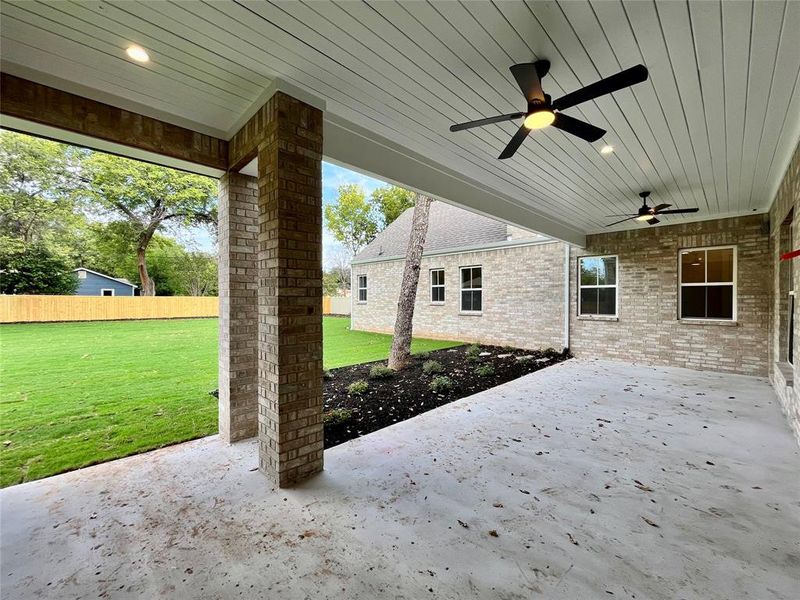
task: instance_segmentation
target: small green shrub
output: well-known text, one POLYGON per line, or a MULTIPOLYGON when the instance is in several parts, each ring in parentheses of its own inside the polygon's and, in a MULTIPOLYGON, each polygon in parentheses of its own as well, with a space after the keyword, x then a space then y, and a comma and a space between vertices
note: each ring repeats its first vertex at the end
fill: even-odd
POLYGON ((423 363, 423 373, 428 374, 440 373, 444 371, 442 364, 435 360, 429 360, 423 363))
POLYGON ((348 385, 348 393, 352 395, 359 395, 365 393, 369 388, 368 382, 364 380, 358 380, 348 385))
POLYGON ((423 361, 429 359, 431 352, 429 351, 423 351, 416 354, 416 358, 423 361))
POLYGON ((345 408, 337 408, 323 413, 323 424, 338 424, 349 420, 352 416, 352 411, 345 408))
POLYGON ((329 370, 324 370, 323 373, 323 380, 328 381, 333 379, 334 378, 333 373, 329 370))
POLYGON ((453 381, 449 377, 445 376, 437 376, 430 382, 429 386, 432 391, 436 393, 441 393, 449 390, 453 388, 453 381))
POLYGON ((384 365, 375 365, 370 369, 369 376, 370 379, 387 379, 393 377, 395 371, 392 369, 384 365))
POLYGON ((480 377, 485 377, 493 375, 495 371, 494 367, 490 364, 484 364, 476 367, 474 371, 475 374, 480 377))
POLYGON ((477 344, 473 344, 467 347, 466 356, 469 358, 477 358, 481 351, 481 347, 477 344))

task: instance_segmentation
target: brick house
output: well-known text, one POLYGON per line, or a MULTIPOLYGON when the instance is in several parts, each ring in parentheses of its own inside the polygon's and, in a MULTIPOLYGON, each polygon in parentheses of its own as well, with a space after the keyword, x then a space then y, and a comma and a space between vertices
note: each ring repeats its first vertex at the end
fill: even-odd
MULTIPOLYGON (((587 236, 587 246, 580 248, 528 232, 441 202, 432 204, 414 315, 414 335, 529 348, 568 347, 578 356, 608 358, 752 375, 768 375, 770 256, 763 250, 770 244, 769 223, 764 214, 655 227, 644 224, 637 229, 587 236)), ((356 256, 352 266, 353 295, 352 328, 388 333, 392 332, 412 212, 410 208, 356 256)))
MULTIPOLYGON (((414 316, 414 334, 420 336, 526 347, 564 347, 563 312, 564 244, 559 242, 443 202, 434 201, 431 206, 414 316)), ((393 329, 408 237, 410 231, 413 209, 408 209, 382 232, 353 259, 352 268, 353 287, 351 316, 353 329, 391 333, 393 329)))

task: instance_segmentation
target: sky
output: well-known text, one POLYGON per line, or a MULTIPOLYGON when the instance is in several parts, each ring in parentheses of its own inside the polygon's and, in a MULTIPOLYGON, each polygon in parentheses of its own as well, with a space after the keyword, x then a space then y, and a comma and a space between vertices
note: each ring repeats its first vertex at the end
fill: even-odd
MULTIPOLYGON (((336 203, 338 186, 349 184, 356 184, 360 185, 368 197, 375 189, 388 184, 384 182, 327 162, 323 162, 322 170, 323 190, 323 205, 336 203)), ((215 241, 207 227, 194 227, 178 235, 172 236, 188 248, 212 253, 216 252, 215 241)), ((329 266, 330 257, 343 247, 334 240, 327 228, 323 228, 323 266, 329 266)))

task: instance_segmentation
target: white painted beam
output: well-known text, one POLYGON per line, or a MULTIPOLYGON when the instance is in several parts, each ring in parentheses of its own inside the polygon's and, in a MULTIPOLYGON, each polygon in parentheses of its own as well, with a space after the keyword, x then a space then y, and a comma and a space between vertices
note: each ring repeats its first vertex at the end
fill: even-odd
POLYGON ((330 113, 325 113, 323 153, 325 160, 416 191, 501 221, 579 246, 585 246, 585 235, 579 230, 528 207, 511 197, 451 170, 368 130, 330 113))

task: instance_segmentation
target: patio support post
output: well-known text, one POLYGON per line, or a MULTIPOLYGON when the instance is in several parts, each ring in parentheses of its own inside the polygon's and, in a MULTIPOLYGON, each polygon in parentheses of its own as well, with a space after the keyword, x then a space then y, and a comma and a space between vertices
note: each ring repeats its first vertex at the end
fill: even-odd
POLYGON ((259 269, 258 302, 258 425, 260 470, 281 487, 292 486, 323 469, 322 376, 322 111, 282 92, 276 92, 261 111, 263 134, 258 141, 259 269))
POLYGON ((258 429, 257 360, 258 304, 258 179, 229 171, 219 181, 218 233, 219 253, 219 365, 218 375, 219 429, 221 438, 228 443, 257 436, 258 429))

